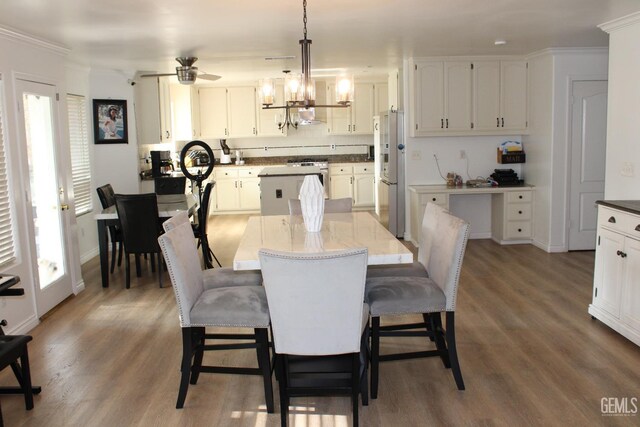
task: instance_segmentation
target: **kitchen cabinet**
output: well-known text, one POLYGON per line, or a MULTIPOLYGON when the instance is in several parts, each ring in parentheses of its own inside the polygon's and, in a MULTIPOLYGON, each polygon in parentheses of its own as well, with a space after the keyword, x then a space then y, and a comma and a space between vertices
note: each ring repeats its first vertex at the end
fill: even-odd
POLYGON ((638 345, 640 345, 640 214, 627 212, 610 207, 599 205, 594 275, 593 298, 588 310, 591 315, 609 326, 638 345))
POLYGON ((355 164, 334 164, 329 166, 330 192, 330 198, 335 199, 349 197, 353 199, 353 206, 356 208, 369 208, 374 206, 374 184, 373 163, 357 163, 355 164))
POLYGON ((389 100, 389 87, 387 83, 374 83, 374 115, 380 115, 381 112, 385 112, 390 109, 389 100))
POLYGON ((256 87, 232 87, 228 88, 212 87, 201 87, 198 91, 199 118, 200 126, 199 137, 212 139, 255 136, 257 132, 256 117, 256 87))
POLYGON ((170 119, 173 132, 173 139, 176 141, 191 141, 194 136, 192 113, 192 86, 175 83, 169 84, 169 99, 171 115, 170 119))
MULTIPOLYGON (((286 136, 286 126, 283 130, 278 129, 278 120, 284 120, 284 109, 273 109, 267 110, 263 109, 258 98, 257 103, 258 133, 259 136, 286 136)), ((276 85, 274 105, 278 106, 280 105, 284 105, 284 85, 276 85)))
MULTIPOLYGON (((328 126, 328 132, 335 135, 373 134, 373 123, 372 119, 375 114, 376 104, 376 84, 372 83, 355 83, 354 94, 355 99, 351 106, 346 108, 329 108, 327 120, 328 126)), ((335 84, 329 84, 327 87, 327 102, 330 104, 335 104, 335 84)), ((385 83, 380 85, 388 86, 385 83)), ((382 98, 380 101, 385 102, 382 98)))
POLYGON ((173 140, 172 133, 171 106, 170 97, 169 82, 167 78, 163 77, 157 77, 153 78, 138 78, 134 87, 134 108, 136 120, 136 131, 138 144, 156 144, 169 142, 173 140))
POLYGON ((220 167, 214 171, 214 179, 216 183, 214 187, 214 195, 210 207, 213 212, 223 212, 260 211, 260 181, 258 175, 262 167, 220 167))
POLYGON ((473 63, 473 82, 474 94, 473 99, 474 129, 481 131, 499 130, 504 131, 524 131, 527 127, 527 61, 478 61, 473 63))
POLYGON ((466 131, 471 130, 471 102, 472 90, 471 61, 426 61, 414 64, 414 79, 415 83, 414 98, 414 116, 413 136, 418 136, 426 132, 439 132, 466 131))

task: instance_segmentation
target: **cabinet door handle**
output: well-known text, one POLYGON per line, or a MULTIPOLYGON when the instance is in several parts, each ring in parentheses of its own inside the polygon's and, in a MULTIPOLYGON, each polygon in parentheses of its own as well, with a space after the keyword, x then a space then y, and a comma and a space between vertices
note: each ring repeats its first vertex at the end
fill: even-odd
POLYGON ((446 127, 448 130, 449 125, 448 121, 448 117, 446 120, 446 127))
POLYGON ((238 188, 238 181, 233 182, 235 183, 235 188, 238 188))
POLYGON ((504 118, 501 118, 501 122, 502 126, 500 127, 504 127, 504 118))
POLYGON ((611 216, 608 220, 609 223, 616 223, 616 220, 614 216, 611 216))
POLYGON ((256 133, 256 129, 254 126, 253 131, 254 136, 256 133))
POLYGON ((518 232, 522 232, 522 229, 520 228, 518 228, 518 232))
POLYGON ((640 224, 635 227, 635 231, 636 231, 640 232, 640 224))
POLYGON ((520 210, 520 211, 517 212, 520 214, 522 214, 524 212, 520 210))
POLYGON ((353 177, 350 177, 350 183, 353 184, 353 177))
POLYGON ((435 196, 434 198, 433 196, 432 201, 434 201, 435 203, 436 199, 435 196))
POLYGON ((519 199, 523 199, 523 196, 521 195, 519 195, 519 199))
POLYGON ((441 129, 445 128, 444 127, 444 119, 441 119, 441 129))
POLYGON ((242 181, 240 181, 240 188, 242 188, 242 181))
POLYGON ((352 131, 355 132, 356 130, 356 126, 354 123, 352 131))
POLYGON ((500 122, 499 118, 496 118, 497 123, 497 127, 500 127, 500 122))
POLYGON ((626 258, 627 256, 627 254, 619 250, 616 253, 617 255, 623 257, 621 258, 626 258))
POLYGON ((377 122, 375 125, 375 130, 379 130, 378 129, 379 124, 377 122))

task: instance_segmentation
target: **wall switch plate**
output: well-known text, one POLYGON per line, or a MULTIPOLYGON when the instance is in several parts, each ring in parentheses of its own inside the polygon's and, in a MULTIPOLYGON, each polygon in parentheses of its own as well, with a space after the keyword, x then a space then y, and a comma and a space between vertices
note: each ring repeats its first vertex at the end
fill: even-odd
POLYGON ((420 160, 422 159, 422 155, 421 150, 413 150, 411 153, 411 159, 414 160, 420 160))
POLYGON ((466 159, 466 151, 464 150, 460 150, 460 159, 466 159))
POLYGON ((630 162, 623 162, 622 167, 620 171, 620 175, 627 177, 634 177, 635 175, 634 167, 634 163, 630 162))
POLYGON ((336 149, 336 145, 335 144, 331 144, 330 146, 330 150, 333 151, 337 150, 336 149))
POLYGON ((283 195, 282 190, 283 189, 276 189, 276 198, 281 199, 283 195))

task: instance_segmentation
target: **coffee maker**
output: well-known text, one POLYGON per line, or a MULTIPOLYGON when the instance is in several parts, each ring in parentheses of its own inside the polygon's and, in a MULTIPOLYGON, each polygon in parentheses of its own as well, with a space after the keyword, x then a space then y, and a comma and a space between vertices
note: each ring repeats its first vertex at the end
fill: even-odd
POLYGON ((174 169, 172 159, 171 161, 170 151, 150 151, 151 160, 152 166, 152 177, 159 177, 169 175, 174 169))

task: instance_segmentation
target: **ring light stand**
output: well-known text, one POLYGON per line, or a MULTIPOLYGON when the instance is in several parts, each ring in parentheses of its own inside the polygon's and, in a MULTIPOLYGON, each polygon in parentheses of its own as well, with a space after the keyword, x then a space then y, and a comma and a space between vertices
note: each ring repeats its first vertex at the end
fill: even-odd
MULTIPOLYGON (((194 140, 186 144, 181 151, 180 156, 180 167, 183 174, 189 179, 195 182, 198 189, 198 200, 199 212, 203 212, 202 205, 202 196, 203 198, 202 184, 211 174, 213 170, 215 161, 215 157, 213 152, 209 145, 202 141, 198 140, 194 140), (199 167, 196 175, 193 174, 187 169, 185 159, 190 156, 186 154, 195 147, 200 147, 206 152, 209 157, 209 162, 204 172, 199 167)), ((203 250, 203 256, 206 268, 212 268, 211 262, 208 257, 210 250, 207 239, 207 237, 203 231, 204 227, 201 225, 208 219, 198 217, 198 222, 200 229, 200 237, 203 250)), ((212 252, 211 254, 216 260, 220 266, 220 263, 212 252)))

